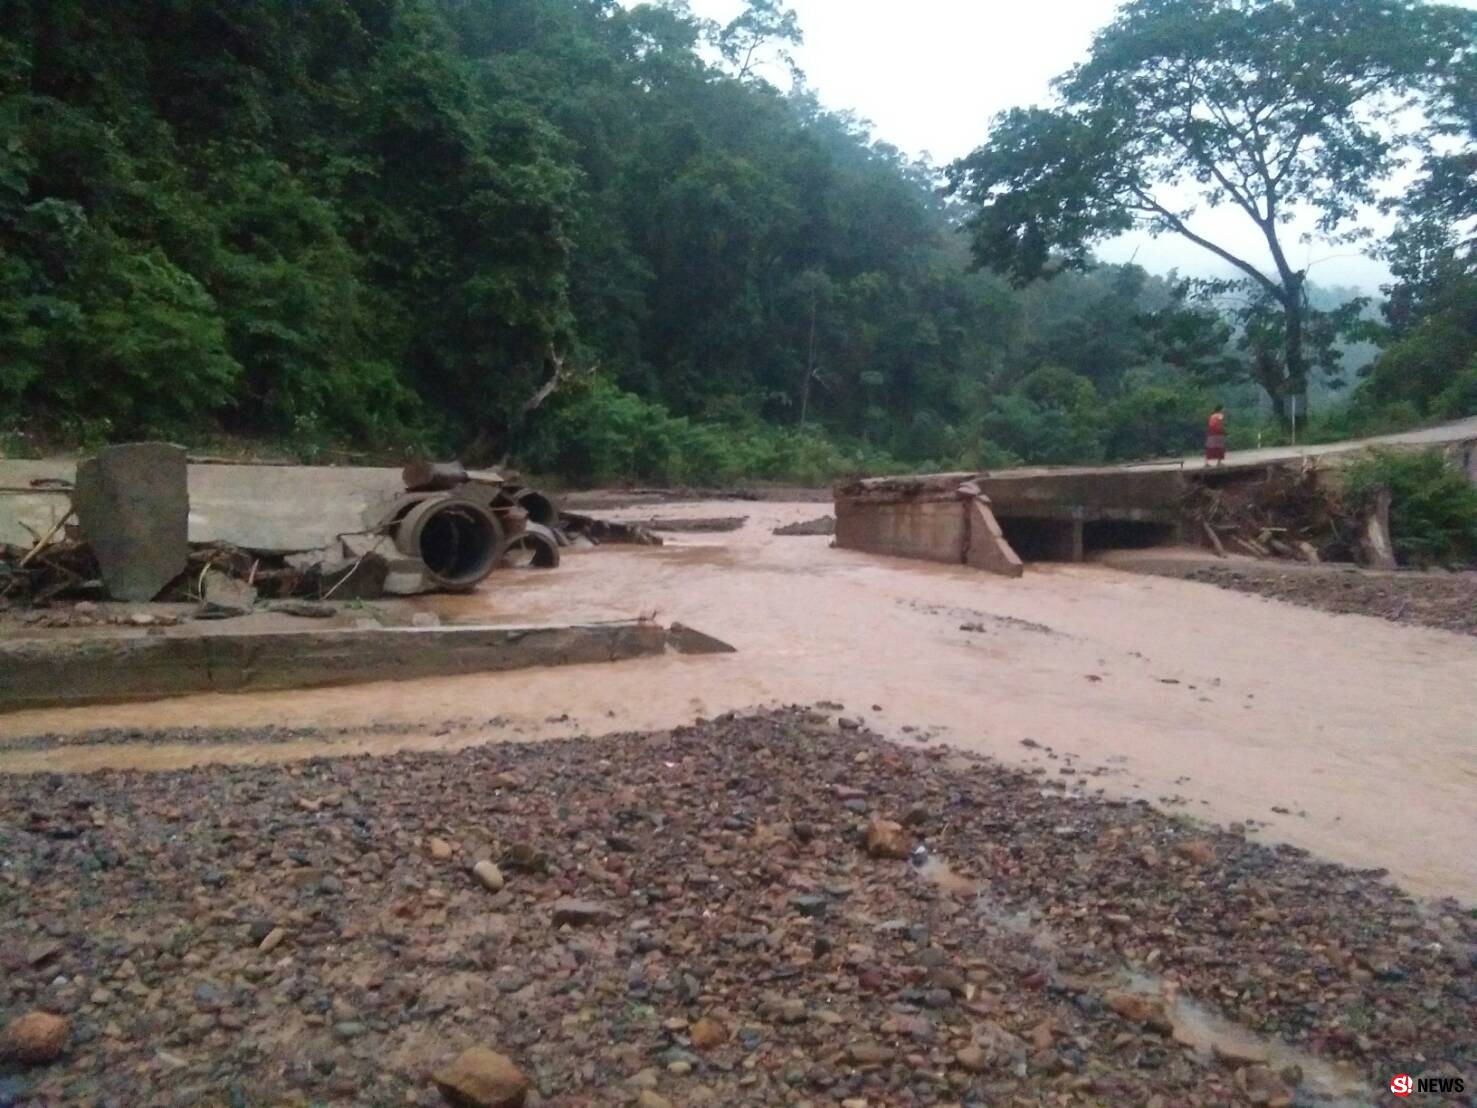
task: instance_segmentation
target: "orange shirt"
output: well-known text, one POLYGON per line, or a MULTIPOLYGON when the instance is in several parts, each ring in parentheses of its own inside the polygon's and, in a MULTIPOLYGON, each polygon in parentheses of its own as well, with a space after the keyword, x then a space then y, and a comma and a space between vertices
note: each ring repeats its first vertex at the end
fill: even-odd
POLYGON ((1214 435, 1223 435, 1225 422, 1223 413, 1217 412, 1209 416, 1208 427, 1208 433, 1214 435))

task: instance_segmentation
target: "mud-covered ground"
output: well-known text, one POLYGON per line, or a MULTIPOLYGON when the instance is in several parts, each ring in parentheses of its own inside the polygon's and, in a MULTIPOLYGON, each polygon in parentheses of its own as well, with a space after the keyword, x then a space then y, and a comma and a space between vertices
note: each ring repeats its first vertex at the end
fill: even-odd
POLYGON ((270 766, 0 778, 0 1020, 39 1007, 70 1021, 68 1053, 48 1066, 0 1071, 0 1103, 125 1105, 440 1104, 428 1074, 467 1045, 488 1045, 515 1060, 543 1105, 1157 1105, 1369 1103, 1393 1073, 1462 1075, 1477 1088, 1477 924, 1453 903, 1414 902, 1376 879, 1163 816, 1143 805, 1076 797, 1066 774, 1022 773, 943 749, 900 749, 823 713, 798 711, 715 720, 668 733, 270 766), (902 824, 883 844, 912 858, 872 856, 861 837, 877 817, 902 824), (505 887, 495 892, 468 871, 480 860, 499 864, 505 887))
POLYGON ((1445 573, 1374 574, 1338 569, 1300 569, 1278 572, 1262 569, 1247 570, 1218 566, 1186 568, 1175 576, 1329 612, 1365 614, 1404 624, 1432 627, 1477 636, 1477 572, 1445 573))

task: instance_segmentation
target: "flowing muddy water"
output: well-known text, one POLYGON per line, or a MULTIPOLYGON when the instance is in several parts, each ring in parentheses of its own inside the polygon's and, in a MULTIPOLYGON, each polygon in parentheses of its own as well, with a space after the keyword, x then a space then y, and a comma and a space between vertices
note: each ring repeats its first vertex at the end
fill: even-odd
POLYGON ((830 549, 828 538, 773 536, 772 528, 820 515, 816 504, 664 504, 662 515, 749 515, 747 526, 732 534, 683 536, 661 548, 607 548, 569 553, 559 571, 501 573, 475 594, 419 601, 444 619, 494 623, 575 622, 648 616, 685 623, 733 643, 738 654, 708 657, 671 656, 613 664, 81 709, 22 712, 0 718, 0 771, 166 768, 213 761, 261 761, 660 729, 730 710, 786 703, 834 702, 900 742, 945 742, 1041 771, 1044 783, 1147 801, 1215 822, 1255 821, 1258 837, 1292 843, 1352 866, 1385 868, 1411 891, 1477 900, 1477 743, 1477 639, 1298 609, 1197 584, 1088 566, 1039 566, 1015 582, 972 570, 830 549), (299 742, 123 743, 6 748, 7 741, 108 729, 257 728, 268 724, 335 731, 299 742), (401 734, 376 730, 388 724, 415 725, 401 734), (441 727, 446 720, 472 721, 470 729, 441 727))

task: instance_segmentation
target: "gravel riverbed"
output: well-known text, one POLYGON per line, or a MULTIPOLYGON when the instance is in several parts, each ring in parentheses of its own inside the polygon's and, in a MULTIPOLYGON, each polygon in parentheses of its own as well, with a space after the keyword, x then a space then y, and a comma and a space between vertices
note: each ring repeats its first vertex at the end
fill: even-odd
POLYGON ((466 1047, 491 1047, 530 1082, 526 1103, 575 1108, 614 1105, 1267 1105, 1371 1103, 1395 1073, 1465 1076, 1469 1104, 1477 1087, 1477 924, 1457 903, 1412 900, 1379 879, 1157 812, 1146 805, 1075 796, 1063 782, 941 748, 901 748, 821 711, 796 709, 706 721, 665 733, 275 765, 0 778, 0 1023, 37 1009, 66 1019, 67 1047, 49 1065, 0 1064, 0 1105, 439 1105, 433 1077, 466 1047))
POLYGON ((1213 566, 1193 569, 1181 574, 1187 579, 1328 612, 1368 615, 1403 624, 1429 627, 1477 636, 1477 572, 1376 574, 1336 569, 1302 569, 1280 573, 1259 569, 1251 572, 1213 566))

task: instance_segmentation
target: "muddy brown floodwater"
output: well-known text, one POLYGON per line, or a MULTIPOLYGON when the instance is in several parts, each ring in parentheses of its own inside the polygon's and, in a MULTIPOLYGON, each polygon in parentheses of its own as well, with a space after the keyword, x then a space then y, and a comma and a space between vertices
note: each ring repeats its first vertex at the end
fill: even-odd
MULTIPOLYGON (((815 517, 815 504, 744 504, 748 523, 733 534, 683 536, 660 548, 607 548, 570 554, 558 572, 502 573, 474 596, 426 598, 422 604, 445 619, 517 623, 618 619, 643 614, 684 622, 733 643, 734 656, 661 658, 610 665, 83 709, 23 712, 0 718, 0 771, 166 768, 206 762, 249 762, 666 728, 701 716, 752 706, 830 701, 900 742, 945 742, 1043 771, 1043 784, 1133 798, 1218 823, 1250 821, 1255 838, 1290 843, 1355 867, 1381 867, 1411 892, 1477 900, 1477 639, 1362 617, 1310 611, 1192 583, 1089 566, 1033 566, 1021 581, 1003 580, 971 570, 829 549, 829 538, 773 537, 771 528, 815 517), (100 728, 255 727, 331 728, 334 737, 270 743, 17 744, 36 735, 77 735, 100 728), (478 721, 476 728, 443 728, 447 720, 478 721), (390 732, 385 724, 424 724, 390 732)), ((731 515, 731 503, 663 505, 665 515, 731 515)))

